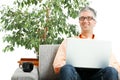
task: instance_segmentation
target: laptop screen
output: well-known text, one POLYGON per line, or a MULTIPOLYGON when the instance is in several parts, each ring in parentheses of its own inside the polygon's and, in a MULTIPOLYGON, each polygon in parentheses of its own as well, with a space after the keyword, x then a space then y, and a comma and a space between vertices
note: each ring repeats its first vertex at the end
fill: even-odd
POLYGON ((89 68, 103 68, 109 65, 110 54, 112 53, 112 43, 109 41, 100 40, 86 39, 82 39, 68 38, 67 41, 67 48, 66 52, 67 54, 66 58, 67 64, 71 64, 75 67, 80 67, 84 68, 82 67, 89 68))

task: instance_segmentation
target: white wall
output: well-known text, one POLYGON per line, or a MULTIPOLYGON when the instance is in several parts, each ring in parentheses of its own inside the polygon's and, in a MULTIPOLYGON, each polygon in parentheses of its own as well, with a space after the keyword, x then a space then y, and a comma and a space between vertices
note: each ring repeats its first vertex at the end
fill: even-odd
POLYGON ((109 40, 111 40, 113 44, 113 54, 114 52, 116 56, 119 61, 120 61, 120 35, 119 37, 120 31, 120 19, 119 21, 120 15, 119 16, 120 12, 119 10, 120 4, 119 6, 120 1, 118 0, 89 0, 93 2, 91 2, 91 7, 95 8, 95 9, 97 12, 97 25, 95 29, 96 29, 95 33, 97 34, 102 38, 109 40))

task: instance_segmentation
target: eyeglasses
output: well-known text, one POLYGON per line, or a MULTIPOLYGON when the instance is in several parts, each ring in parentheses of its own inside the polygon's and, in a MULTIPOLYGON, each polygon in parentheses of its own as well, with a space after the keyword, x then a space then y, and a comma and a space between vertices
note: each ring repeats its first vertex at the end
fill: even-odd
POLYGON ((89 16, 85 17, 83 16, 79 18, 80 21, 84 21, 86 18, 88 21, 95 20, 93 17, 89 16))

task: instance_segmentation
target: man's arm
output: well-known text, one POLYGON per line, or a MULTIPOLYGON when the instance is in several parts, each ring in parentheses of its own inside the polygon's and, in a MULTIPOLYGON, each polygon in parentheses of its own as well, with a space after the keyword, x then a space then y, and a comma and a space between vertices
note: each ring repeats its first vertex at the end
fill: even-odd
POLYGON ((117 60, 114 54, 111 55, 110 66, 114 67, 120 74, 120 64, 117 60))
POLYGON ((60 70, 60 68, 66 64, 66 40, 63 40, 63 41, 59 47, 54 60, 53 65, 54 70, 56 74, 58 74, 60 70))

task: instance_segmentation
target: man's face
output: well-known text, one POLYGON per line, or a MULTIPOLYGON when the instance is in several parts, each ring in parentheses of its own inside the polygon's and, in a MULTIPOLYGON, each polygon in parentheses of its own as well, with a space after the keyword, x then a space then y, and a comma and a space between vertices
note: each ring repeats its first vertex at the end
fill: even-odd
POLYGON ((86 32, 93 31, 93 27, 95 26, 96 22, 94 18, 93 13, 91 11, 87 10, 88 11, 84 11, 80 13, 80 16, 79 21, 82 32, 86 32))

